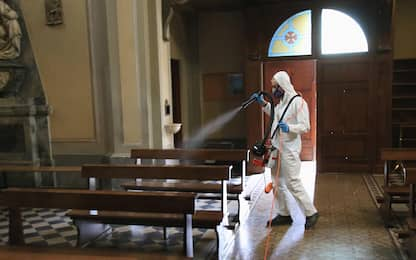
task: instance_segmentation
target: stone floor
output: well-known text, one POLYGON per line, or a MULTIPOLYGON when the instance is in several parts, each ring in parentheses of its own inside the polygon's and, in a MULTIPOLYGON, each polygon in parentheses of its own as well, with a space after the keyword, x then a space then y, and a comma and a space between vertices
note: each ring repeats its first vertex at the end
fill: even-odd
MULTIPOLYGON (((220 259, 341 259, 403 259, 396 247, 389 233, 384 226, 369 191, 361 174, 321 174, 315 179, 315 165, 310 163, 303 163, 302 174, 302 180, 310 196, 315 199, 315 204, 319 211, 321 216, 315 228, 305 232, 304 227, 304 218, 294 202, 291 211, 294 221, 293 226, 286 226, 267 228, 266 223, 271 214, 272 194, 266 194, 261 191, 270 178, 270 173, 266 172, 264 181, 262 175, 257 175, 254 179, 256 184, 249 207, 251 212, 246 222, 235 231, 223 229, 221 233, 221 250, 219 255, 220 259)), ((112 232, 104 238, 95 242, 91 247, 98 248, 115 248, 123 252, 130 252, 139 259, 148 259, 151 254, 155 260, 182 256, 180 243, 172 244, 182 240, 175 229, 171 229, 170 241, 161 241, 160 229, 149 227, 120 227, 116 232, 112 232)), ((54 247, 61 243, 67 243, 73 245, 75 241, 75 230, 59 230, 68 224, 63 216, 64 212, 51 213, 40 211, 33 216, 28 214, 25 232, 28 240, 40 237, 39 241, 26 241, 36 245, 41 243, 54 247), (59 237, 54 236, 53 231, 59 232, 59 237), (48 220, 45 225, 43 218, 48 220), (47 225, 53 228, 46 229, 47 225)), ((217 254, 215 250, 215 235, 213 231, 209 232, 194 230, 195 240, 195 259, 217 259, 217 254)), ((0 222, 4 224, 0 231, 0 244, 7 244, 7 219, 4 215, 0 222)))
MULTIPOLYGON (((389 233, 384 227, 383 223, 364 183, 362 175, 358 174, 321 174, 317 177, 315 199, 315 204, 320 213, 319 221, 313 229, 305 232, 304 227, 304 218, 296 205, 291 210, 291 214, 296 217, 292 226, 284 226, 267 228, 266 223, 270 216, 272 195, 263 193, 245 224, 240 227, 232 244, 221 257, 225 259, 366 259, 401 259, 401 256, 393 243, 389 233), (266 251, 266 245, 269 238, 269 243, 266 251)), ((313 179, 307 171, 303 171, 301 176, 312 181, 312 182, 305 181, 308 192, 313 195, 313 179)))

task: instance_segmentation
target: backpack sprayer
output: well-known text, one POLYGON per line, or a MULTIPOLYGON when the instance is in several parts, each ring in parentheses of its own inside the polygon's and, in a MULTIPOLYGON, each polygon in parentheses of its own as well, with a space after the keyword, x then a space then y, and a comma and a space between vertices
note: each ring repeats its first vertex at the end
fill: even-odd
MULTIPOLYGON (((264 167, 267 163, 269 159, 271 153, 271 149, 266 147, 266 143, 269 135, 271 131, 274 118, 274 103, 273 98, 268 92, 258 91, 257 94, 264 96, 268 98, 271 104, 270 115, 270 123, 268 128, 266 129, 263 140, 256 142, 251 149, 254 155, 263 158, 261 159, 254 159, 253 164, 257 166, 264 167)), ((255 101, 256 101, 256 97, 252 97, 241 104, 241 110, 246 108, 255 101)), ((272 182, 266 184, 265 176, 264 175, 265 185, 265 192, 268 193, 274 188, 272 182)))

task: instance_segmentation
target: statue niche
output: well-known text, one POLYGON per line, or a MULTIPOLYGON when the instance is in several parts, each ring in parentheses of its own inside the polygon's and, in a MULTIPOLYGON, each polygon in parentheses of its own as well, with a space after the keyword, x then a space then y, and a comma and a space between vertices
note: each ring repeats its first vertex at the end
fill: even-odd
POLYGON ((5 60, 10 60, 19 57, 21 49, 21 40, 22 34, 20 26, 18 22, 18 16, 17 12, 10 7, 4 0, 0 0, 0 59, 5 60))

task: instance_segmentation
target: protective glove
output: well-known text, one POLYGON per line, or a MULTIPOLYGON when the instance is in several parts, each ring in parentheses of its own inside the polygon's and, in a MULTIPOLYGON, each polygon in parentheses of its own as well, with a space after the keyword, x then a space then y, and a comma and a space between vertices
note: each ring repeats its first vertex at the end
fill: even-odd
POLYGON ((278 127, 279 125, 279 128, 283 131, 281 132, 288 133, 289 131, 289 127, 286 123, 282 122, 279 122, 278 127))
POLYGON ((255 101, 262 105, 266 102, 265 101, 262 94, 257 93, 253 93, 250 98, 250 99, 254 98, 257 100, 255 101))

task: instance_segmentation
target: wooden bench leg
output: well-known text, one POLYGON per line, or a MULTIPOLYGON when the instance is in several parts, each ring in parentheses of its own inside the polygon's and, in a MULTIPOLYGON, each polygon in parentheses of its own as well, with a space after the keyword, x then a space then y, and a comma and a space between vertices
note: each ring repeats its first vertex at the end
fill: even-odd
MULTIPOLYGON (((236 194, 236 198, 233 197, 232 200, 236 200, 237 202, 237 214, 235 215, 233 215, 232 222, 236 223, 240 225, 241 223, 241 215, 242 217, 241 210, 241 205, 242 201, 241 200, 243 195, 241 194, 236 194)), ((236 225, 232 225, 233 227, 236 225)))
POLYGON ((405 244, 409 254, 409 259, 416 259, 416 237, 414 232, 411 232, 410 237, 407 239, 405 244))
POLYGON ((392 213, 391 215, 392 207, 392 203, 391 201, 392 199, 390 195, 385 195, 384 197, 384 201, 380 208, 381 214, 385 227, 390 227, 392 224, 392 213))
POLYGON ((21 212, 19 208, 9 208, 9 244, 12 245, 24 245, 23 228, 22 223, 21 212))
POLYGON ((92 221, 79 220, 74 221, 78 231, 77 247, 82 247, 85 243, 90 242, 96 239, 106 232, 111 229, 111 226, 106 224, 91 222, 92 221))
POLYGON ((184 247, 185 255, 188 257, 193 258, 193 246, 192 227, 192 215, 190 214, 185 214, 184 233, 184 247))
POLYGON ((167 227, 163 227, 163 239, 166 240, 167 240, 167 227))
POLYGON ((237 195, 238 208, 237 211, 237 223, 240 224, 241 224, 241 219, 240 219, 242 215, 241 214, 241 200, 240 196, 242 195, 237 195))

